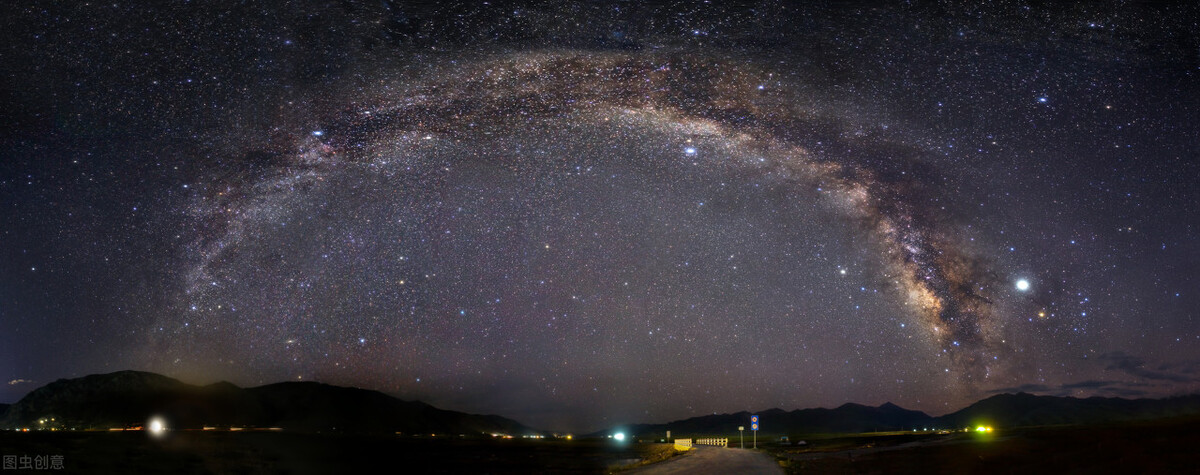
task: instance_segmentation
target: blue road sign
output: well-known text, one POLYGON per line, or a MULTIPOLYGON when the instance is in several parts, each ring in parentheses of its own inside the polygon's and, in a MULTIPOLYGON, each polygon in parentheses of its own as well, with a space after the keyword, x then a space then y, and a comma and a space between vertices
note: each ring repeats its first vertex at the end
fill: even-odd
POLYGON ((758 416, 756 415, 752 415, 750 421, 751 419, 751 430, 753 431, 757 431, 758 429, 758 416))

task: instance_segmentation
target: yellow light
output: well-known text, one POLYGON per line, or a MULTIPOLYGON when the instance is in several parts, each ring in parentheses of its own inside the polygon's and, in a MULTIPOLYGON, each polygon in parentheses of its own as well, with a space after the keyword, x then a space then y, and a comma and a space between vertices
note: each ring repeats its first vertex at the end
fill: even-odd
POLYGON ((976 429, 976 431, 981 432, 986 432, 987 430, 988 429, 983 426, 978 426, 976 429))
POLYGON ((566 438, 568 440, 572 440, 572 435, 567 435, 566 438))

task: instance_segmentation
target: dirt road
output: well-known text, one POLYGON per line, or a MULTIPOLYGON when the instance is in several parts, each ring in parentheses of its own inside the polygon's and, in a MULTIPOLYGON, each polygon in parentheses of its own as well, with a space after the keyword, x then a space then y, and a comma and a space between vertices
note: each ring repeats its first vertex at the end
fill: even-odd
POLYGON ((627 473, 643 475, 691 474, 783 474, 782 470, 772 457, 761 452, 743 449, 710 447, 697 447, 688 453, 664 462, 633 470, 627 473))

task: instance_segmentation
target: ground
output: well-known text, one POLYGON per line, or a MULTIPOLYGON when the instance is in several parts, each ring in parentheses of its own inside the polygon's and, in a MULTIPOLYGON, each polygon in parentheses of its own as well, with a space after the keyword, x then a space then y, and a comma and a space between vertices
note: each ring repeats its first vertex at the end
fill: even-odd
POLYGON ((789 473, 1062 473, 1174 473, 1195 471, 1199 460, 1195 448, 1200 442, 1200 432, 1195 429, 1200 420, 1191 419, 1117 425, 1048 427, 998 430, 988 435, 973 433, 842 438, 815 441, 806 447, 771 447, 771 451, 789 473))
POLYGON ((641 474, 698 473, 822 473, 1168 473, 1196 471, 1200 458, 1194 448, 1200 445, 1200 417, 1152 422, 1088 426, 997 429, 992 433, 832 435, 805 438, 806 445, 760 446, 760 450, 702 447, 675 458, 669 444, 616 443, 610 440, 507 440, 442 438, 415 438, 259 432, 175 432, 158 441, 141 432, 0 432, 0 456, 61 456, 65 473, 345 473, 376 471, 381 467, 394 467, 399 471, 427 473, 610 473, 616 471, 641 474), (666 460, 655 464, 636 467, 645 460, 666 460))
POLYGON ((725 474, 778 474, 783 473, 778 463, 764 452, 747 449, 712 447, 698 447, 685 455, 663 462, 634 470, 630 472, 642 475, 725 474))

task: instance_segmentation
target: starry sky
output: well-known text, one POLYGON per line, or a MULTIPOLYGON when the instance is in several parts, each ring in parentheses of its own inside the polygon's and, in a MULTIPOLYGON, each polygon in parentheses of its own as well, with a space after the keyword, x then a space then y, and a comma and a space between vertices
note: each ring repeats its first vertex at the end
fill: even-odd
POLYGON ((501 414, 540 428, 581 431, 627 422, 659 422, 716 412, 891 403, 940 415, 1000 391, 1085 396, 1160 397, 1200 391, 1200 128, 1200 11, 1194 6, 1115 2, 1078 4, 1001 2, 980 6, 925 2, 794 5, 784 2, 642 4, 625 2, 383 2, 5 2, 0 20, 0 347, 0 403, 59 378, 126 369, 156 371, 197 385, 226 380, 245 386, 304 379, 369 388, 455 410, 501 414))

